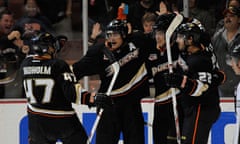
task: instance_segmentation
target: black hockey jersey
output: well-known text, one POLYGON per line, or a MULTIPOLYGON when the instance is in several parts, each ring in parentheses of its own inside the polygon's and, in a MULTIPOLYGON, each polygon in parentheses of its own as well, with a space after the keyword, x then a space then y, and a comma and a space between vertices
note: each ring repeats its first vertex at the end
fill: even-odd
MULTIPOLYGON (((144 40, 139 37, 137 38, 131 38, 131 41, 126 42, 117 50, 112 52, 120 66, 120 70, 112 91, 110 96, 115 97, 125 96, 127 95, 133 98, 141 99, 142 97, 149 96, 148 76, 145 64, 146 56, 147 55, 146 50, 148 49, 145 45, 144 40)), ((90 47, 88 51, 84 57, 79 61, 73 65, 73 70, 77 78, 80 79, 84 76, 97 74, 100 76, 101 84, 98 92, 105 93, 109 86, 113 76, 113 72, 111 68, 111 64, 109 59, 104 52, 106 48, 104 44, 101 44, 90 47)))
MULTIPOLYGON (((154 47, 153 47, 149 49, 149 52, 147 62, 147 67, 149 71, 149 75, 150 73, 153 78, 155 91, 155 102, 162 104, 171 102, 172 98, 172 94, 171 87, 167 86, 167 85, 164 78, 164 73, 168 73, 169 71, 167 54, 167 50, 165 49, 161 51, 159 50, 154 47)), ((172 62, 173 60, 173 67, 176 67, 177 62, 179 54, 179 51, 177 46, 176 43, 171 47, 172 62)), ((175 90, 176 94, 180 94, 180 90, 178 89, 175 90)))
POLYGON ((36 59, 32 56, 26 58, 23 62, 21 66, 21 73, 23 77, 23 83, 25 91, 25 94, 28 100, 28 111, 37 114, 48 116, 60 117, 65 116, 72 115, 75 113, 72 107, 72 103, 81 104, 88 104, 89 100, 89 93, 83 91, 79 83, 78 85, 75 75, 71 71, 68 65, 63 60, 55 59, 50 59, 40 58, 36 59))
POLYGON ((215 68, 211 58, 212 58, 208 51, 203 51, 199 50, 198 52, 192 54, 182 55, 180 56, 183 57, 179 59, 179 64, 182 70, 183 74, 187 75, 188 77, 188 81, 186 84, 186 88, 183 89, 184 93, 188 95, 189 96, 184 96, 182 100, 183 104, 183 106, 187 106, 199 104, 210 106, 214 106, 219 105, 219 100, 218 85, 220 84, 215 84, 215 79, 214 81, 213 76, 215 73, 215 68))

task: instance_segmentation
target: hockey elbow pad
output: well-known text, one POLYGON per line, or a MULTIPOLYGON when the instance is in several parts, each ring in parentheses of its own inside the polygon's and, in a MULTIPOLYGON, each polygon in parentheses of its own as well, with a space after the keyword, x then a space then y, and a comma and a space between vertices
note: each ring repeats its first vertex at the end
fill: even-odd
POLYGON ((181 91, 191 96, 196 97, 201 96, 204 92, 208 90, 209 86, 208 84, 204 83, 199 80, 188 79, 186 83, 185 88, 181 89, 183 90, 181 91))

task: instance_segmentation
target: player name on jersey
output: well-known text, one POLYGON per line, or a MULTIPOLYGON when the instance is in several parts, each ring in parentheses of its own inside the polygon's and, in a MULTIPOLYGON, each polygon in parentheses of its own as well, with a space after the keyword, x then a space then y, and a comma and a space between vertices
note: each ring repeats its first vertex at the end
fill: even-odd
POLYGON ((27 67, 24 67, 23 69, 24 75, 38 74, 42 74, 49 75, 51 74, 51 67, 49 66, 31 66, 27 67))

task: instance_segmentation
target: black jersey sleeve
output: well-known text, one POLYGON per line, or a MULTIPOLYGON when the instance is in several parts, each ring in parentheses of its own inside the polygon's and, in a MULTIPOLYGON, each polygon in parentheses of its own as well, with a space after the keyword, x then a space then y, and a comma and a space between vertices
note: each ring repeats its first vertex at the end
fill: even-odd
POLYGON ((79 84, 74 74, 71 70, 69 66, 64 62, 60 60, 61 61, 56 61, 58 62, 53 69, 55 70, 54 74, 56 74, 56 80, 60 85, 63 93, 66 98, 73 103, 78 104, 82 104, 91 105, 91 103, 89 101, 91 94, 84 89, 82 87, 80 83, 79 84))
POLYGON ((102 50, 104 47, 104 45, 102 44, 98 45, 90 46, 87 52, 86 55, 85 55, 77 62, 73 64, 73 71, 76 76, 77 80, 80 80, 83 76, 87 76, 97 74, 101 68, 101 62, 100 64, 99 60, 102 55, 103 58, 102 50))

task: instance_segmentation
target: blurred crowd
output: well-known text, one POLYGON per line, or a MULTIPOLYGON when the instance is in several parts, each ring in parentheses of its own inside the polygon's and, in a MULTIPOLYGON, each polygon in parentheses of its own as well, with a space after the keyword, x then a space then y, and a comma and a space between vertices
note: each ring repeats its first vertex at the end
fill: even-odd
MULTIPOLYGON (((17 77, 17 71, 21 62, 25 56, 29 55, 31 51, 28 46, 29 39, 37 32, 42 31, 46 31, 52 33, 56 36, 63 35, 69 40, 77 39, 81 39, 81 35, 76 35, 82 32, 82 0, 26 0, 18 1, 22 7, 18 9, 14 9, 14 5, 13 1, 5 0, 0 0, 0 98, 17 98, 22 97, 21 86, 17 77), (15 92, 11 90, 15 88, 15 92)), ((197 19, 201 22, 205 29, 210 35, 212 40, 213 48, 217 56, 217 60, 220 68, 226 72, 228 80, 221 87, 221 96, 231 97, 234 93, 234 88, 239 81, 239 77, 235 75, 228 63, 228 52, 233 42, 237 41, 239 37, 240 4, 239 0, 188 0, 189 12, 188 17, 197 19)), ((156 17, 170 10, 179 13, 184 13, 183 0, 99 0, 88 0, 88 17, 89 45, 92 45, 105 39, 104 29, 111 20, 120 16, 119 12, 123 5, 128 7, 124 10, 125 17, 122 17, 127 20, 130 25, 132 31, 146 31, 147 27, 150 27, 149 33, 156 17), (144 25, 143 21, 148 21, 148 17, 152 23, 144 25)))

